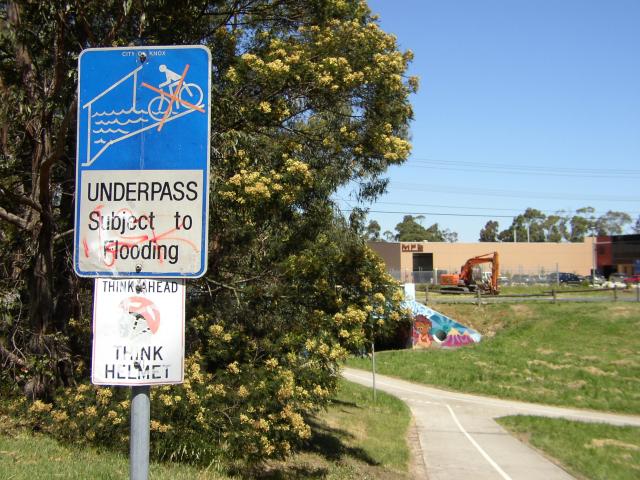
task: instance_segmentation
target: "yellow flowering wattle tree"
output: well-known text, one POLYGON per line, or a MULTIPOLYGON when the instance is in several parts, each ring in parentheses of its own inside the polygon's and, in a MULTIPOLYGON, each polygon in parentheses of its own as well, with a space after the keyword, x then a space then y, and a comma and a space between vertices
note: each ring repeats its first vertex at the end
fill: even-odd
POLYGON ((407 131, 412 114, 409 97, 417 82, 405 74, 412 53, 399 51, 395 38, 381 30, 364 0, 235 0, 175 2, 156 1, 106 2, 53 3, 10 2, 0 40, 4 51, 16 52, 0 66, 3 90, 1 143, 7 174, 0 180, 1 216, 12 224, 1 231, 0 244, 15 253, 2 261, 14 282, 1 284, 4 291, 18 284, 30 312, 28 329, 2 319, 1 331, 23 341, 17 351, 2 343, 0 352, 15 374, 3 374, 2 381, 31 382, 30 394, 52 401, 51 408, 37 404, 38 419, 48 415, 52 431, 105 443, 126 440, 126 392, 115 389, 111 395, 72 386, 86 380, 87 350, 82 340, 88 334, 87 285, 74 280, 68 261, 71 237, 63 234, 71 222, 73 183, 73 133, 64 114, 70 110, 76 84, 75 63, 81 48, 138 44, 206 44, 213 56, 209 270, 203 279, 188 283, 191 290, 187 331, 188 356, 185 385, 153 389, 152 426, 153 444, 159 456, 202 458, 222 452, 236 458, 259 459, 286 455, 310 435, 307 416, 327 404, 335 389, 339 362, 349 351, 359 351, 368 338, 393 330, 402 317, 395 286, 377 257, 366 246, 357 229, 342 218, 331 198, 338 188, 352 182, 366 201, 384 192, 386 168, 403 162, 410 152, 407 131), (32 76, 62 73, 55 93, 44 88, 31 109, 16 111, 12 99, 27 95, 32 76), (20 132, 36 127, 57 147, 43 160, 37 140, 20 132), (36 175, 47 192, 62 189, 61 205, 53 207, 50 196, 32 191, 36 175), (34 295, 29 276, 38 267, 38 283, 47 295, 34 295), (19 247, 23 230, 34 238, 34 248, 19 247), (31 212, 36 222, 20 222, 16 218, 31 212), (6 191, 19 183, 18 196, 9 196, 6 191), (99 421, 103 429, 91 429, 89 418, 99 421), (60 352, 56 358, 47 357, 46 351, 60 352), (54 396, 55 386, 67 385, 54 396))

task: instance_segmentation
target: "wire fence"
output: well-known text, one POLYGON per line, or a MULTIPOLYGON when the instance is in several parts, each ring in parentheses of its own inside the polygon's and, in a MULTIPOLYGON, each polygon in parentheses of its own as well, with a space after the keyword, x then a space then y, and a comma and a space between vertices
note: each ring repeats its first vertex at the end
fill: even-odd
MULTIPOLYGON (((524 268, 520 267, 516 269, 501 269, 499 280, 500 285, 538 285, 568 283, 579 283, 583 281, 589 282, 595 280, 603 283, 605 279, 598 274, 594 279, 589 275, 578 275, 573 272, 562 271, 557 267, 544 267, 524 268)), ((389 270, 388 273, 395 279, 403 283, 407 283, 440 285, 442 274, 459 273, 460 269, 456 268, 417 271, 405 270, 389 270)), ((474 279, 479 280, 487 280, 490 276, 490 270, 478 271, 474 273, 474 279)))
POLYGON ((566 289, 554 287, 548 290, 529 293, 490 295, 481 295, 480 289, 475 292, 460 292, 450 291, 445 294, 436 290, 430 290, 427 283, 423 292, 419 293, 420 297, 424 296, 424 303, 431 304, 474 303, 478 305, 498 303, 515 303, 537 301, 554 303, 569 302, 583 303, 600 302, 629 302, 640 303, 640 286, 620 288, 620 287, 593 289, 566 289))

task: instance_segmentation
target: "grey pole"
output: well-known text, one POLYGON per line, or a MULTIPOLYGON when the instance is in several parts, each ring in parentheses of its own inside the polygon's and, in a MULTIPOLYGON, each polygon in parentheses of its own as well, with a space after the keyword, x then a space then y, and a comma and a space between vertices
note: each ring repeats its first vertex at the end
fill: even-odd
POLYGON ((374 404, 377 403, 376 381, 375 374, 376 376, 375 359, 375 345, 373 339, 371 343, 372 361, 372 376, 373 394, 373 398, 374 404))
POLYGON ((150 386, 133 386, 131 390, 131 414, 130 437, 130 480, 147 480, 149 471, 150 419, 150 386))

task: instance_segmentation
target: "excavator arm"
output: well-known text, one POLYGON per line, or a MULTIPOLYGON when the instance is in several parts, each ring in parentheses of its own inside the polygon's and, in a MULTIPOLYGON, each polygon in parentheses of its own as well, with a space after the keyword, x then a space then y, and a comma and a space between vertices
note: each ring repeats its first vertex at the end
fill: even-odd
POLYGON ((494 252, 474 257, 466 261, 462 267, 459 275, 454 274, 442 276, 442 284, 445 285, 468 288, 474 285, 473 276, 473 267, 480 264, 488 263, 492 263, 492 271, 489 283, 475 286, 493 295, 499 294, 498 280, 499 274, 499 257, 497 252, 494 252))

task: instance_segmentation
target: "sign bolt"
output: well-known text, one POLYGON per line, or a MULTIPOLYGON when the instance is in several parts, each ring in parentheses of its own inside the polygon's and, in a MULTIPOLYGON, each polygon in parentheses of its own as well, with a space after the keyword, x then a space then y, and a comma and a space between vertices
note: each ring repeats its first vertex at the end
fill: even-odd
POLYGON ((142 271, 142 267, 139 263, 137 266, 136 264, 135 270, 136 268, 136 273, 140 273, 142 271))

